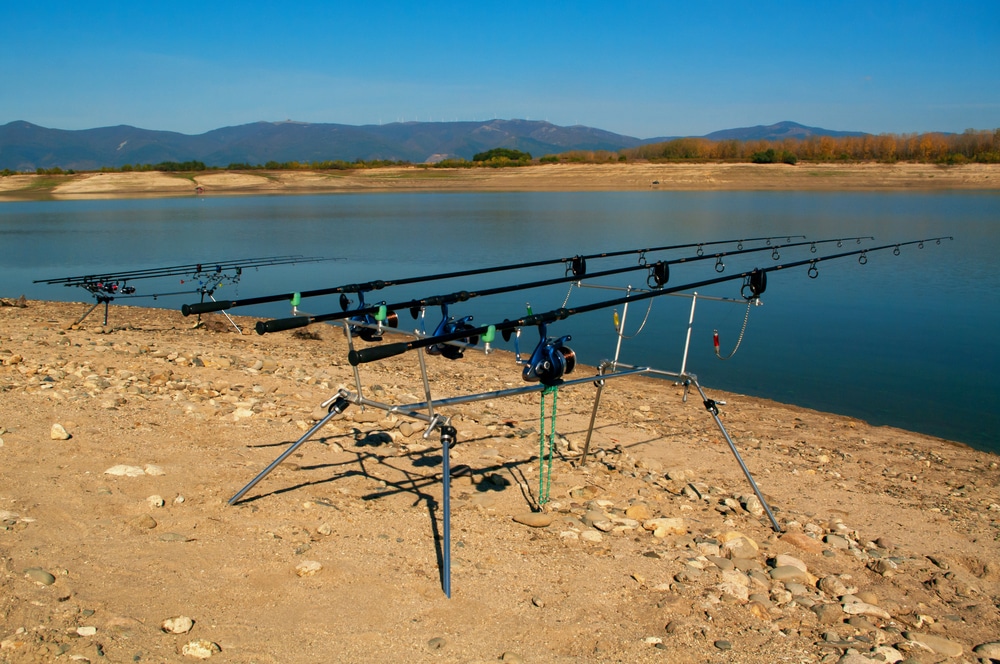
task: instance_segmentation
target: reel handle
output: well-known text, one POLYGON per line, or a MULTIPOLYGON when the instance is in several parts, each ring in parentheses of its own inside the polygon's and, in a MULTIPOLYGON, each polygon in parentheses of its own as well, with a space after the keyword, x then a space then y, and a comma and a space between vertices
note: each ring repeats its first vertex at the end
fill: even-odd
POLYGON ((409 345, 405 342, 398 342, 369 347, 358 350, 353 350, 349 352, 348 357, 349 363, 353 366, 383 359, 403 354, 409 350, 409 345))
POLYGON ((305 327, 310 324, 310 318, 302 316, 297 316, 281 319, 277 319, 266 321, 258 321, 255 326, 256 332, 260 335, 268 333, 288 330, 298 328, 305 327))
POLYGON ((223 300, 219 301, 206 302, 182 305, 181 309, 183 316, 196 315, 220 311, 231 308, 235 305, 234 301, 223 300))

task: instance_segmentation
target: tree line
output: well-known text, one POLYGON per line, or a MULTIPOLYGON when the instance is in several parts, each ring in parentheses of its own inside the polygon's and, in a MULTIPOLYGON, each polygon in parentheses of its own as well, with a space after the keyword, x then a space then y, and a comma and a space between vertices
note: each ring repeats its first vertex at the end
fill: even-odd
POLYGON ((838 137, 822 136, 775 141, 761 140, 725 140, 717 141, 701 138, 684 138, 627 149, 620 152, 629 160, 662 161, 722 161, 767 163, 765 155, 771 150, 775 160, 793 164, 798 160, 814 162, 835 161, 872 161, 886 163, 901 161, 954 164, 975 162, 980 163, 1000 163, 1000 129, 988 131, 970 129, 960 134, 927 133, 923 134, 888 134, 838 137))
MULTIPOLYGON (((269 161, 263 164, 231 163, 225 167, 208 166, 200 161, 166 161, 154 164, 140 164, 94 169, 101 172, 167 171, 174 172, 273 170, 345 170, 414 165, 426 168, 464 168, 525 166, 533 164, 573 163, 670 162, 706 162, 711 161, 765 163, 829 162, 833 161, 894 163, 900 161, 948 164, 977 163, 1000 163, 1000 128, 992 130, 967 130, 960 134, 931 133, 917 134, 888 134, 838 137, 822 136, 776 140, 711 140, 704 138, 681 138, 617 151, 605 150, 573 150, 534 159, 530 153, 507 148, 498 148, 475 154, 471 161, 461 158, 449 158, 436 163, 415 164, 402 160, 387 160, 269 161)), ((57 167, 35 169, 38 175, 72 175, 76 170, 57 167)), ((2 169, 0 176, 15 175, 16 171, 2 169)))

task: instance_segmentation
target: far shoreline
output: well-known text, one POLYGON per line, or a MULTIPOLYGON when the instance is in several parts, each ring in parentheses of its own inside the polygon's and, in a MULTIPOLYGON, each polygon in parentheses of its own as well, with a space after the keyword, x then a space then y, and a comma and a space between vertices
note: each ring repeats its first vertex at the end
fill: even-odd
POLYGON ((398 166, 340 171, 297 170, 201 171, 192 173, 142 172, 95 172, 64 175, 12 175, 0 177, 0 202, 51 200, 94 200, 98 199, 262 195, 306 195, 348 193, 427 192, 628 191, 923 191, 1000 191, 1000 164, 943 165, 912 163, 800 163, 796 165, 732 163, 667 163, 551 164, 522 167, 457 169, 420 166, 398 166))

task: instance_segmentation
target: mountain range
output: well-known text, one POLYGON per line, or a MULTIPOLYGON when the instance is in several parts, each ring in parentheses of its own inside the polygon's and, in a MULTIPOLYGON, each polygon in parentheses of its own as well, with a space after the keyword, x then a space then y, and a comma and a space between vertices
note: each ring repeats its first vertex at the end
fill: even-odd
MULTIPOLYGON (((579 125, 564 127, 542 121, 514 120, 454 122, 410 122, 363 126, 287 121, 254 123, 217 129, 198 135, 143 129, 125 125, 81 130, 64 130, 41 127, 25 121, 14 121, 0 127, 0 168, 21 172, 59 167, 65 170, 95 170, 105 167, 196 161, 223 168, 231 164, 263 165, 269 162, 378 161, 434 162, 449 158, 470 159, 477 153, 499 147, 520 150, 538 157, 572 151, 615 151, 640 145, 667 141, 677 137, 641 139, 579 125)), ((787 121, 772 125, 723 130, 703 136, 713 140, 777 140, 792 137, 861 135, 865 133, 832 131, 787 121)))

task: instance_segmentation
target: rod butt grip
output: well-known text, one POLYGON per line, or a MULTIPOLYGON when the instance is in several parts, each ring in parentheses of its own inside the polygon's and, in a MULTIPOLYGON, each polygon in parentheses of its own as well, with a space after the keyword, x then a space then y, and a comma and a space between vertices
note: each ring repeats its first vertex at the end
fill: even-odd
POLYGON ((233 301, 224 300, 220 301, 205 302, 181 305, 181 311, 184 316, 197 315, 225 310, 233 307, 235 303, 233 301))
POLYGON ((403 354, 408 350, 408 345, 404 342, 377 345, 359 350, 353 350, 349 352, 348 359, 351 365, 354 366, 403 354))
POLYGON ((283 331, 298 328, 305 327, 310 324, 310 318, 302 316, 298 316, 281 319, 277 319, 266 321, 258 321, 255 326, 256 331, 260 335, 268 333, 283 331))

